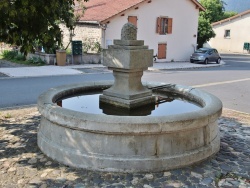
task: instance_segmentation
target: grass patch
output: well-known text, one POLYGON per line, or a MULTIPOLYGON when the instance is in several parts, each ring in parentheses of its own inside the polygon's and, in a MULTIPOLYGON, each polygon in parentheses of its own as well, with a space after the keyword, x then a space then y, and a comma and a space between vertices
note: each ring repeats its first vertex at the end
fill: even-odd
POLYGON ((42 66, 46 64, 40 57, 38 58, 34 57, 27 60, 26 61, 26 57, 21 53, 17 51, 12 51, 4 50, 0 55, 2 58, 3 59, 7 60, 14 63, 26 65, 38 66, 42 66))
POLYGON ((12 117, 13 116, 9 113, 8 113, 4 115, 4 118, 7 119, 12 117))

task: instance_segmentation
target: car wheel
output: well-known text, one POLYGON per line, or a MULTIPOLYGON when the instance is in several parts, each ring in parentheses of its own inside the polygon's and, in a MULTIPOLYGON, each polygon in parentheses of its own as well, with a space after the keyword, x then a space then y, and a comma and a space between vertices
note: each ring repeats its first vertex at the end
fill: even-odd
POLYGON ((208 63, 208 59, 206 58, 204 62, 207 66, 208 63))
POLYGON ((221 60, 221 58, 218 58, 216 62, 218 64, 220 64, 221 60))
POLYGON ((193 63, 195 61, 190 60, 190 63, 193 63))

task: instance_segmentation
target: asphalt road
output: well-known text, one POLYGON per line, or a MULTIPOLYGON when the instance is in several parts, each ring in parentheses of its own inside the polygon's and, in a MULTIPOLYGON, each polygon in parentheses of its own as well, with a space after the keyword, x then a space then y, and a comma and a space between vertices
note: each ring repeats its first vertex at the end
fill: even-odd
POLYGON ((32 77, 24 78, 6 78, 0 79, 0 108, 12 107, 19 106, 36 104, 38 96, 42 93, 53 87, 75 83, 79 83, 88 81, 107 80, 112 80, 113 78, 112 74, 85 74, 81 75, 60 76, 32 77))
POLYGON ((144 76, 144 79, 155 81, 161 81, 169 83, 177 83, 177 84, 193 86, 193 87, 201 89, 213 94, 221 99, 225 108, 227 108, 243 112, 250 113, 250 55, 230 55, 222 54, 223 61, 227 64, 223 66, 212 68, 197 69, 177 71, 162 71, 159 73, 150 75, 148 74, 144 76))
MULTIPOLYGON (((209 92, 215 95, 221 99, 225 108, 227 108, 243 112, 250 113, 250 104, 249 100, 250 96, 250 55, 231 55, 221 54, 226 64, 224 66, 212 68, 207 68, 184 70, 174 70, 151 72, 145 72, 142 79, 145 81, 153 81, 179 84, 184 85, 189 85, 209 92)), ((0 108, 12 107, 25 105, 36 104, 37 98, 41 93, 52 87, 66 84, 77 83, 88 81, 107 80, 112 80, 113 78, 112 74, 108 73, 104 74, 96 73, 98 74, 88 74, 69 76, 61 76, 26 78, 8 78, 0 79, 0 108)))

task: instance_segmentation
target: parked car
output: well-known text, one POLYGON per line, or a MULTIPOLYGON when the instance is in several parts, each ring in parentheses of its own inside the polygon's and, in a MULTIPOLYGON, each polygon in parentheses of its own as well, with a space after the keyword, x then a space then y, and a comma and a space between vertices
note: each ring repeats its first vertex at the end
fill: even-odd
POLYGON ((192 63, 196 62, 208 64, 208 62, 215 62, 219 64, 221 60, 221 58, 217 50, 213 48, 200 48, 194 52, 190 57, 190 62, 192 63))

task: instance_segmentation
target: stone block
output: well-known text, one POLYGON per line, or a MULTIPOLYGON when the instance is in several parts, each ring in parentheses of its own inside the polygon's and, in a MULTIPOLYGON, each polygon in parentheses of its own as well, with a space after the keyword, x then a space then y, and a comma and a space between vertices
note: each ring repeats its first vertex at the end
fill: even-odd
POLYGON ((127 46, 143 46, 144 45, 144 41, 142 40, 114 40, 114 45, 127 46))
POLYGON ((104 50, 103 53, 103 65, 109 67, 117 68, 130 69, 140 69, 147 70, 147 68, 153 66, 153 50, 143 49, 132 50, 120 49, 113 49, 111 50, 104 50))

